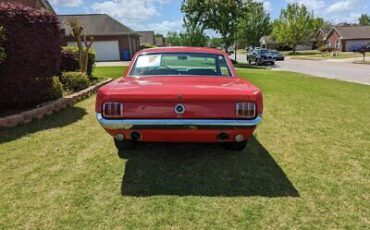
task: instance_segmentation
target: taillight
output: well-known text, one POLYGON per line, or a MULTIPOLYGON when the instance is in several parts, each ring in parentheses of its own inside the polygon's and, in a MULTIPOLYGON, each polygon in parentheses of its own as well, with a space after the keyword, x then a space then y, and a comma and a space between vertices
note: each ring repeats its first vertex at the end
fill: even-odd
POLYGON ((237 103, 236 106, 236 116, 240 118, 252 119, 256 117, 256 107, 255 103, 237 103))
POLYGON ((123 103, 115 102, 107 102, 103 104, 103 112, 102 110, 103 117, 108 118, 122 118, 123 116, 124 108, 123 103))

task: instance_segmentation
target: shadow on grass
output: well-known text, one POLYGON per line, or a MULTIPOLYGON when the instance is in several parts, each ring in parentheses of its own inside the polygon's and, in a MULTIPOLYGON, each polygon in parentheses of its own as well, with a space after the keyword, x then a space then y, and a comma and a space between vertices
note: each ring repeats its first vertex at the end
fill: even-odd
POLYGON ((226 150, 215 144, 196 144, 144 143, 140 144, 137 150, 123 153, 127 159, 121 187, 121 194, 124 196, 149 196, 160 195, 199 196, 253 196, 276 197, 299 197, 298 192, 279 166, 265 149, 253 136, 244 152, 237 152, 226 150))
POLYGON ((71 107, 63 110, 57 113, 47 117, 39 121, 34 121, 31 123, 26 125, 13 128, 5 129, 0 129, 0 144, 8 142, 22 137, 42 130, 46 130, 52 128, 63 127, 71 124, 79 120, 88 113, 84 109, 77 107, 71 107))

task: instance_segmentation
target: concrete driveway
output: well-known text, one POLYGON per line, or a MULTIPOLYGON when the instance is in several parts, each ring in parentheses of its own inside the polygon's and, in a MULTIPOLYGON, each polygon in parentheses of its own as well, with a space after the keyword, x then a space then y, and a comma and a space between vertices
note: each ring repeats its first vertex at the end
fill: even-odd
MULTIPOLYGON (((276 62, 275 66, 272 67, 273 70, 278 71, 289 71, 302 73, 321 77, 341 80, 346 81, 359 83, 363 84, 370 85, 370 65, 354 64, 345 60, 337 61, 327 60, 323 61, 314 60, 316 61, 304 60, 296 60, 287 58, 285 62, 276 62)), ((246 59, 245 55, 238 55, 238 62, 242 62, 246 63, 246 59)))

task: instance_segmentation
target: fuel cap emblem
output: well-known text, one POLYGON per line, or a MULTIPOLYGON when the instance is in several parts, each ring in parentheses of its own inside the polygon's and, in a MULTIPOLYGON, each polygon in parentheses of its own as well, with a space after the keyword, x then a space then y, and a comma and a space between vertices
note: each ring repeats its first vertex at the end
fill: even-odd
POLYGON ((175 106, 175 110, 176 114, 180 114, 178 115, 184 114, 186 110, 184 105, 182 104, 178 104, 175 106))

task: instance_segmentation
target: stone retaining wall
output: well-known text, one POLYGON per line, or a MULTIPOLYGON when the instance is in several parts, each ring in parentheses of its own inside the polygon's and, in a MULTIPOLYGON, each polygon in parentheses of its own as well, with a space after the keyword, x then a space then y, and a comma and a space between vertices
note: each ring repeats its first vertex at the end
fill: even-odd
POLYGON ((69 106, 71 106, 79 101, 84 99, 90 96, 95 93, 100 87, 112 81, 112 79, 108 79, 88 88, 73 94, 66 96, 55 101, 51 102, 39 107, 17 114, 1 118, 0 119, 0 128, 8 128, 17 126, 27 124, 35 120, 39 120, 69 106))

